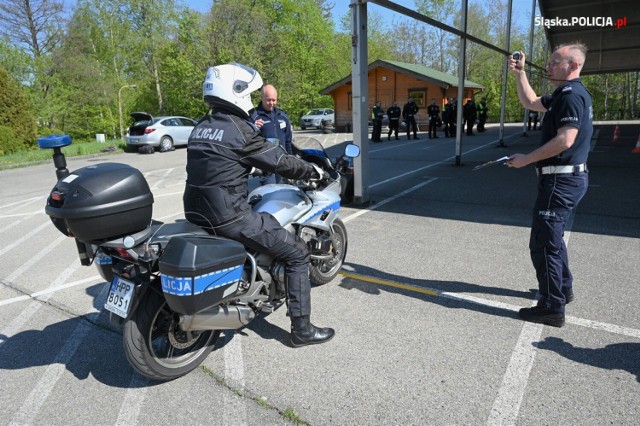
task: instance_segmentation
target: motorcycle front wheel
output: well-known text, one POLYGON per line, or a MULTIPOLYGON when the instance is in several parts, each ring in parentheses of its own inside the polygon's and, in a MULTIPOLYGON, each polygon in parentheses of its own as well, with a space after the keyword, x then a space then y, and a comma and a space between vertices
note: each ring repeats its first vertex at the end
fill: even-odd
POLYGON ((221 332, 209 330, 193 332, 182 331, 177 324, 177 316, 168 306, 163 296, 157 292, 150 290, 145 295, 132 318, 124 324, 123 337, 124 351, 128 361, 134 369, 147 378, 158 381, 169 381, 185 375, 199 366, 212 350, 221 332))
POLYGON ((312 284, 317 285, 325 284, 333 280, 337 275, 345 260, 347 249, 347 234, 346 227, 339 218, 333 224, 334 235, 333 240, 332 255, 331 259, 322 261, 312 260, 310 266, 310 280, 312 284))

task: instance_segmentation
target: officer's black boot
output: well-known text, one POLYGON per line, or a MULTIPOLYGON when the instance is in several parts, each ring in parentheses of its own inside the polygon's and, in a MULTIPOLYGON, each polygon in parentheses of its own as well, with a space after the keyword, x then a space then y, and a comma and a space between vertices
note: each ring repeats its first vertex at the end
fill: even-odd
POLYGON ((319 328, 311 324, 310 320, 308 316, 301 317, 291 317, 291 344, 295 347, 300 347, 313 344, 318 344, 326 342, 332 339, 335 333, 333 329, 329 328, 319 328))

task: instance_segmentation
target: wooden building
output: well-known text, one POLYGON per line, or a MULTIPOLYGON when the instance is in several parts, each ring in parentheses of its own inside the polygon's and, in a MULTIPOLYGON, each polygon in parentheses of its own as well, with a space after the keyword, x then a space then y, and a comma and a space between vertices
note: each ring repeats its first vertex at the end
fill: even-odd
MULTIPOLYGON (((380 101, 382 107, 385 111, 396 101, 401 110, 411 96, 415 100, 420 109, 416 119, 421 130, 427 130, 428 125, 427 112, 426 108, 434 97, 442 110, 445 98, 456 98, 458 94, 458 78, 425 66, 394 61, 378 60, 368 65, 368 105, 370 114, 376 101, 380 101)), ((331 95, 334 101, 335 117, 335 127, 338 132, 351 131, 353 127, 352 122, 352 99, 351 74, 349 76, 331 85, 320 91, 322 95, 331 95)), ((465 87, 464 94, 465 100, 483 90, 483 86, 465 79, 465 87)))

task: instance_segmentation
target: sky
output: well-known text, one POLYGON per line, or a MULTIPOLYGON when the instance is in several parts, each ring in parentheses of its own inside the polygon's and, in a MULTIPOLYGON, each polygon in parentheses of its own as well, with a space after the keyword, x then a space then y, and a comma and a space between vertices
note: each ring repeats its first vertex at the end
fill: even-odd
MULTIPOLYGON (((340 21, 341 17, 350 11, 349 5, 351 0, 328 0, 335 5, 332 12, 336 29, 340 30, 340 21)), ((211 9, 212 0, 177 0, 182 4, 192 9, 202 12, 207 12, 211 9)), ((375 11, 379 13, 383 16, 389 17, 388 23, 390 24, 392 20, 391 17, 399 17, 401 16, 395 13, 391 13, 386 9, 372 3, 368 4, 368 11, 375 11)), ((414 8, 414 0, 392 0, 397 4, 409 8, 414 8)))
MULTIPOLYGON (((374 3, 369 3, 367 9, 369 13, 374 13, 382 17, 387 25, 391 25, 394 20, 403 19, 408 19, 406 17, 374 3)), ((514 20, 522 20, 525 25, 530 19, 531 0, 513 0, 514 16, 514 20), (525 9, 527 12, 520 12, 525 9)), ((332 12, 336 29, 341 31, 341 25, 340 21, 341 17, 350 12, 349 4, 351 0, 329 0, 329 2, 334 4, 332 12)), ((176 0, 180 3, 192 9, 202 12, 207 12, 211 9, 212 0, 176 0)), ((415 9, 415 5, 414 0, 390 0, 399 5, 411 9, 415 9)), ((469 0, 489 6, 493 3, 493 0, 469 0)), ((76 0, 64 0, 67 2, 73 2, 76 0)), ((461 4, 461 0, 456 0, 461 4)))
MULTIPOLYGON (((397 13, 373 3, 369 3, 367 9, 369 13, 374 13, 382 17, 386 24, 390 25, 396 20, 404 18, 409 19, 397 13)), ((336 29, 341 31, 341 25, 340 21, 341 17, 350 12, 349 4, 351 0, 329 0, 329 2, 334 4, 332 12, 336 29)), ((531 0, 513 0, 514 15, 514 19, 524 19, 526 22, 530 17, 529 12, 531 5, 531 0), (518 12, 524 8, 527 11, 526 14, 518 12)), ((178 3, 200 12, 208 12, 211 8, 212 0, 177 0, 178 3)), ((411 9, 415 8, 414 0, 390 0, 401 6, 411 9)), ((63 0, 66 12, 71 12, 72 7, 76 4, 76 0, 63 0)), ((480 3, 491 4, 493 0, 469 0, 480 3)))

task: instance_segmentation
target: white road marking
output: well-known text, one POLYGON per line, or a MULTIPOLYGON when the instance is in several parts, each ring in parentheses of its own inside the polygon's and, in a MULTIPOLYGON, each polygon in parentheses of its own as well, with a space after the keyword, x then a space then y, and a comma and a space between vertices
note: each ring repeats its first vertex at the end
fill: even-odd
POLYGON ((6 212, 9 207, 13 207, 15 206, 19 207, 23 207, 36 201, 46 198, 46 196, 37 196, 22 200, 0 206, 0 211, 6 212))
POLYGON ((539 341, 544 325, 525 322, 511 357, 509 364, 498 392, 498 396, 494 402, 490 415, 487 421, 487 425, 513 425, 515 424, 528 382, 529 376, 534 363, 536 353, 534 343, 539 341))
POLYGON ((431 178, 426 181, 420 183, 410 188, 384 200, 379 202, 374 205, 361 210, 356 213, 349 216, 341 220, 345 223, 350 221, 382 206, 385 204, 405 195, 418 189, 437 180, 437 178, 431 178))
MULTIPOLYGON (((544 326, 540 324, 535 324, 524 322, 522 330, 504 376, 502 383, 488 419, 486 425, 510 425, 515 424, 526 389, 536 353, 535 342, 539 341, 544 326)), ((575 215, 575 210, 566 223, 564 238, 566 247, 568 246, 575 215)))
POLYGON ((45 295, 76 286, 94 281, 98 281, 102 280, 102 276, 96 275, 91 277, 79 280, 65 284, 57 286, 53 286, 47 289, 33 293, 28 295, 24 295, 0 301, 0 306, 8 305, 14 303, 20 302, 25 300, 38 298, 45 295))
POLYGON ((175 168, 168 168, 170 169, 166 169, 164 174, 158 179, 151 188, 152 189, 157 189, 164 180, 174 169, 175 168))
MULTIPOLYGON (((36 301, 32 301, 22 310, 18 316, 14 318, 11 322, 5 325, 0 331, 0 335, 6 336, 8 338, 12 336, 25 326, 24 325, 35 313, 43 304, 36 301)), ((50 288, 58 287, 63 282, 70 276, 71 276, 80 265, 79 261, 74 259, 74 262, 61 273, 51 284, 50 288)), ((41 300, 46 301, 52 293, 44 294, 41 300)), ((45 251, 41 252, 43 257, 48 251, 45 251)), ((16 275, 15 271, 11 276, 18 276, 22 273, 16 275)), ((0 346, 5 342, 0 339, 0 346)), ((19 268, 20 271, 23 268, 19 268)))
MULTIPOLYGON (((21 275, 28 269, 32 266, 37 263, 45 256, 55 249, 57 246, 68 238, 68 237, 61 235, 52 242, 37 253, 30 257, 17 269, 6 278, 7 281, 12 282, 21 275)), ((80 264, 78 259, 74 259, 75 263, 80 264)))
POLYGON ((47 220, 46 222, 40 225, 31 231, 7 246, 0 250, 0 256, 11 250, 17 246, 30 239, 35 235, 48 226, 52 225, 51 221, 47 220))
POLYGON ((149 386, 151 382, 147 379, 135 372, 132 372, 132 376, 126 393, 120 409, 116 423, 117 426, 127 426, 142 423, 146 423, 138 421, 138 417, 146 397, 149 386))
MULTIPOLYGON (((30 212, 22 213, 9 214, 5 215, 0 215, 0 219, 15 217, 32 216, 40 214, 45 214, 44 208, 39 210, 30 212)), ((4 230, 5 229, 0 229, 0 232, 4 230)))
POLYGON ((23 405, 16 412, 12 418, 10 425, 21 425, 34 424, 42 406, 49 396, 58 381, 62 376, 66 370, 66 366, 77 350, 86 335, 92 328, 91 324, 80 318, 80 322, 57 355, 52 364, 47 367, 44 374, 24 401, 23 405))
MULTIPOLYGON (((421 171, 428 169, 449 161, 453 160, 457 157, 455 155, 431 164, 426 166, 420 167, 413 170, 382 181, 376 183, 369 186, 369 188, 373 188, 377 186, 385 184, 401 178, 415 173, 421 171)), ((467 154, 483 148, 487 146, 495 144, 499 140, 495 140, 490 142, 466 151, 463 154, 467 154)), ((514 136, 513 134, 508 137, 514 136)))
MULTIPOLYGON (((245 389, 245 379, 244 364, 242 352, 242 345, 241 336, 232 331, 225 331, 224 336, 226 343, 224 347, 224 360, 225 364, 224 375, 225 380, 232 384, 233 388, 242 391, 245 389)), ((245 398, 238 398, 232 393, 225 393, 223 413, 221 424, 230 425, 249 425, 245 398)))

